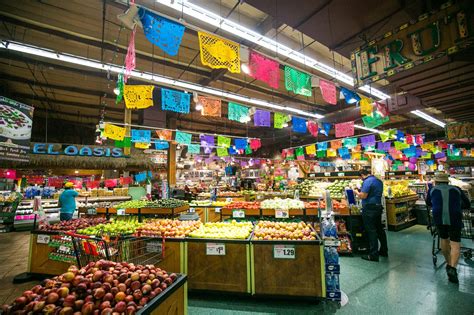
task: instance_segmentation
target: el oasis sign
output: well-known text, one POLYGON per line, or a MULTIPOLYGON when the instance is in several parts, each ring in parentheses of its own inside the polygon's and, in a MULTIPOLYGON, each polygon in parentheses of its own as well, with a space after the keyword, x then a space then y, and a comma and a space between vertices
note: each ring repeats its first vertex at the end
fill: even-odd
MULTIPOLYGON (((420 16, 417 21, 405 24, 396 29, 385 34, 354 51, 351 55, 351 63, 356 88, 382 79, 386 79, 395 74, 436 59, 453 54, 470 46, 474 43, 474 16, 471 4, 469 9, 461 6, 447 3, 438 11, 420 16)), ((464 1, 468 6, 470 1, 464 1)))
POLYGON ((56 155, 79 156, 102 157, 108 157, 117 158, 124 157, 123 149, 113 147, 91 146, 83 145, 61 144, 35 143, 32 146, 32 154, 56 155))

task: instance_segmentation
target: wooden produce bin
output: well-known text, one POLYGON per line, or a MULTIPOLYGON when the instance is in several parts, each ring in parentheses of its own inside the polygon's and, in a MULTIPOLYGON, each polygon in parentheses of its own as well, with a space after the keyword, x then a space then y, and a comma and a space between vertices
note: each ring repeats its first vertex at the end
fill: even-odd
POLYGON ((206 216, 206 221, 204 222, 217 222, 221 221, 221 212, 223 207, 216 207, 212 206, 206 208, 207 215, 206 216))
POLYGON ((237 219, 244 219, 248 217, 260 217, 261 215, 261 210, 259 209, 236 209, 222 208, 221 211, 221 221, 228 219, 234 218, 237 219), (242 218, 238 218, 233 216, 233 212, 234 210, 243 211, 245 212, 245 216, 242 218))
POLYGON ((323 246, 321 240, 309 241, 275 241, 251 240, 252 268, 252 292, 256 295, 307 297, 318 298, 325 297, 325 267, 323 250, 323 246))
POLYGON ((34 274, 54 275, 58 275, 66 272, 71 264, 77 264, 76 262, 70 263, 63 262, 49 259, 48 255, 56 249, 51 247, 47 244, 39 243, 38 242, 38 236, 40 236, 40 240, 44 236, 49 236, 58 235, 58 232, 32 231, 30 235, 30 246, 28 262, 28 272, 34 274))
POLYGON ((419 198, 418 195, 412 195, 396 198, 386 198, 386 209, 387 217, 388 229, 394 231, 398 231, 416 224, 416 218, 414 217, 410 219, 409 218, 410 211, 412 210, 415 203, 419 198), (397 220, 397 216, 402 216, 406 217, 403 221, 397 220))
POLYGON ((229 292, 251 294, 250 271, 251 270, 250 259, 250 245, 249 240, 200 239, 196 239, 188 238, 186 251, 187 255, 186 266, 186 273, 188 277, 189 290, 199 290, 229 292), (223 244, 225 253, 217 254, 219 246, 223 244), (215 247, 213 244, 219 244, 215 247))

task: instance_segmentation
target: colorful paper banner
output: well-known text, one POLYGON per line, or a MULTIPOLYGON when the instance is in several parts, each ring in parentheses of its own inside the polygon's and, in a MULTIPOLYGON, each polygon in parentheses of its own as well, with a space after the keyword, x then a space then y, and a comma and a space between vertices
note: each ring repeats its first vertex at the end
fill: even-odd
POLYGON ((336 138, 349 137, 354 135, 354 121, 351 121, 347 122, 335 124, 335 134, 336 138))
POLYGON ((221 117, 221 101, 222 100, 203 96, 198 96, 198 102, 201 103, 202 107, 203 107, 202 112, 201 110, 203 116, 217 117, 221 117))
POLYGON ((248 121, 249 117, 249 108, 245 106, 236 103, 230 102, 228 104, 228 119, 230 120, 239 122, 244 123, 248 121))
POLYGON ((164 130, 156 130, 156 134, 157 136, 160 140, 164 140, 171 141, 172 139, 172 132, 171 130, 167 130, 163 129, 164 130))
POLYGON ((107 137, 108 139, 121 141, 124 140, 126 129, 112 124, 105 123, 103 134, 103 136, 107 137))
POLYGON ((248 144, 248 140, 247 139, 243 139, 237 138, 235 139, 234 140, 234 144, 237 150, 245 150, 248 144))
POLYGON ((150 147, 150 143, 144 143, 138 142, 134 142, 134 144, 135 148, 140 149, 148 149, 150 147))
POLYGON ((328 146, 328 143, 326 142, 319 142, 321 143, 317 143, 317 150, 319 151, 323 150, 327 150, 328 146))
POLYGON ((363 122, 366 128, 375 128, 389 121, 389 117, 383 117, 379 114, 376 111, 375 113, 374 111, 373 116, 366 116, 362 117, 363 122))
POLYGON ((254 125, 257 126, 266 127, 270 127, 271 121, 270 112, 268 111, 258 109, 255 111, 254 118, 254 125))
POLYGON ((207 33, 198 31, 200 50, 201 63, 215 69, 222 68, 226 69, 233 73, 241 73, 240 62, 240 46, 239 44, 223 38, 207 33))
POLYGON ((186 114, 190 112, 190 102, 191 94, 173 90, 161 88, 162 104, 162 110, 172 111, 175 112, 182 113, 186 114))
POLYGON ((226 148, 219 147, 216 149, 217 155, 218 157, 222 157, 230 155, 228 153, 228 149, 226 148))
POLYGON ((285 87, 288 91, 292 91, 296 94, 299 94, 305 96, 312 96, 311 77, 309 74, 299 71, 289 66, 285 66, 285 87))
POLYGON ((312 156, 316 154, 316 148, 315 144, 310 145, 305 147, 306 154, 307 154, 312 156))
POLYGON ((131 132, 131 138, 133 142, 150 143, 151 139, 151 130, 142 130, 132 129, 131 132))
POLYGON ((355 92, 343 87, 340 88, 342 94, 344 97, 347 104, 353 104, 359 102, 361 99, 359 95, 355 92))
POLYGON ((128 109, 144 109, 153 106, 153 92, 154 86, 148 85, 124 85, 123 89, 125 104, 128 109))
POLYGON ((186 145, 189 145, 191 142, 192 138, 192 134, 184 132, 178 131, 176 131, 175 137, 175 141, 178 143, 186 145))
POLYGON ((319 129, 319 131, 320 133, 326 135, 324 136, 328 136, 331 128, 331 123, 322 123, 322 128, 319 129))
POLYGON ((231 145, 231 138, 218 135, 217 140, 217 145, 218 147, 229 148, 231 145))
POLYGON ((258 150, 261 146, 261 140, 259 139, 251 139, 250 142, 250 148, 255 151, 256 150, 258 150))
POLYGON ((364 116, 371 115, 372 115, 373 109, 372 100, 367 98, 363 98, 360 102, 360 111, 361 115, 366 115, 364 116))
POLYGON ((164 150, 169 148, 169 143, 166 141, 159 140, 154 143, 155 145, 155 149, 158 150, 164 150))
POLYGON ((200 152, 200 145, 198 144, 190 144, 186 147, 188 147, 188 154, 199 154, 200 152))
POLYGON ((306 133, 307 131, 307 127, 306 120, 298 117, 293 116, 292 119, 292 130, 293 132, 302 133, 306 133))
POLYGON ((342 140, 343 142, 344 147, 346 147, 350 149, 356 147, 357 145, 358 139, 356 138, 346 138, 342 140))
POLYGON ((338 104, 337 103, 337 93, 335 84, 332 82, 321 79, 319 79, 319 85, 323 99, 328 103, 334 105, 338 104))
POLYGON ((334 140, 330 142, 331 148, 334 149, 338 149, 342 147, 342 140, 334 140))
POLYGON ((249 75, 255 79, 262 81, 266 83, 271 87, 277 90, 279 86, 280 74, 279 63, 271 59, 265 57, 252 50, 249 57, 249 75))
POLYGON ((308 121, 307 128, 309 132, 313 137, 317 137, 319 132, 319 128, 317 123, 313 121, 308 121))
POLYGON ((276 129, 280 129, 284 128, 285 124, 290 121, 290 117, 289 115, 277 112, 275 112, 274 115, 274 128, 276 129))

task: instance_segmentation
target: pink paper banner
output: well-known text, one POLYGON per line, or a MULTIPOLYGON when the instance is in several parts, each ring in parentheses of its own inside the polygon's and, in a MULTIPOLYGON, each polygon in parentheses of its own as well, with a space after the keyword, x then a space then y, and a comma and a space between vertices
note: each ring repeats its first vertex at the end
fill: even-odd
POLYGON ((375 106, 377 111, 381 114, 382 117, 385 117, 389 115, 388 106, 384 104, 377 102, 375 102, 375 106))
POLYGON ((323 99, 330 104, 336 105, 337 104, 336 87, 334 83, 321 79, 320 78, 319 83, 319 84, 323 99))
POLYGON ((249 64, 250 76, 256 79, 264 82, 274 89, 278 89, 279 85, 280 76, 279 63, 273 60, 265 58, 265 57, 251 50, 249 60, 249 64))
POLYGON ((335 124, 335 132, 336 138, 353 136, 354 134, 354 121, 350 121, 350 122, 335 124))
POLYGON ((319 128, 317 123, 313 121, 308 121, 308 123, 307 128, 309 132, 313 137, 317 137, 318 136, 319 128))
POLYGON ((261 146, 261 140, 259 139, 251 139, 250 142, 250 148, 253 150, 258 150, 261 146))

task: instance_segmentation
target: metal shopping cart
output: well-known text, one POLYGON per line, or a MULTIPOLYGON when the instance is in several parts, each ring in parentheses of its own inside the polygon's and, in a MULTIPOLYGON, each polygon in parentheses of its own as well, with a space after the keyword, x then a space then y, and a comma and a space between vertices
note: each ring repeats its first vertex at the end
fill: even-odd
POLYGON ((123 236, 111 237, 107 236, 101 237, 95 237, 68 232, 66 234, 71 236, 75 254, 79 268, 86 266, 90 262, 97 261, 103 259, 118 262, 126 262, 145 265, 150 264, 157 265, 164 257, 164 239, 136 237, 132 236, 123 236))
POLYGON ((431 207, 427 206, 428 223, 427 228, 430 232, 432 237, 432 257, 433 265, 436 266, 437 264, 437 254, 441 251, 440 246, 440 239, 439 234, 434 223, 433 217, 432 215, 432 211, 431 207))
MULTIPOLYGON (((474 232, 473 228, 474 222, 474 209, 472 208, 470 209, 463 210, 463 225, 464 225, 461 231, 461 238, 468 239, 472 240, 474 243, 474 232)), ((461 250, 465 259, 472 259, 472 254, 473 248, 467 247, 461 247, 461 250)))

